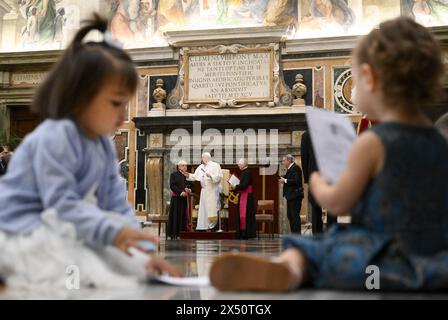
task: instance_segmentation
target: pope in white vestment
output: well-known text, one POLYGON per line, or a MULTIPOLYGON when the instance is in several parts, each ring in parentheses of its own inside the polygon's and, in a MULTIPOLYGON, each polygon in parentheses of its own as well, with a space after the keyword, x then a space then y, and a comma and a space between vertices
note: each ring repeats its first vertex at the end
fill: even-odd
POLYGON ((222 174, 221 168, 219 164, 211 160, 211 155, 205 152, 202 156, 202 164, 196 169, 194 174, 189 174, 188 180, 193 181, 200 181, 201 185, 200 201, 199 203, 198 220, 196 230, 207 230, 212 229, 217 225, 218 212, 220 208, 220 198, 222 174))

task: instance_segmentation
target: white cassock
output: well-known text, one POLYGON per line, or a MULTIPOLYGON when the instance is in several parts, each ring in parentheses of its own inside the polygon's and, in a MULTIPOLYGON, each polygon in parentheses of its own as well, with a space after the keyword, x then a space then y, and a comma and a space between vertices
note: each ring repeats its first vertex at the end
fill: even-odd
POLYGON ((222 174, 221 168, 219 164, 210 160, 206 165, 202 164, 196 169, 194 174, 190 174, 188 180, 193 181, 201 181, 201 190, 198 215, 198 220, 196 230, 208 230, 214 228, 217 223, 217 215, 220 208, 220 198, 222 174), (211 177, 206 176, 208 172, 211 177))

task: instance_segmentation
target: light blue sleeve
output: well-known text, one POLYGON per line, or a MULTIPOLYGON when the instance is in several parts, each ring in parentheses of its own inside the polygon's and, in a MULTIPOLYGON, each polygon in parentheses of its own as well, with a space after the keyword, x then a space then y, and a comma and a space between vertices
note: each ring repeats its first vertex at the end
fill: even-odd
POLYGON ((88 244, 97 247, 101 247, 112 244, 119 231, 124 225, 119 221, 114 221, 107 217, 105 212, 95 205, 82 200, 83 195, 79 194, 79 188, 75 174, 80 163, 82 149, 79 135, 75 126, 71 121, 61 121, 62 123, 55 125, 51 132, 47 132, 38 140, 35 157, 33 162, 38 191, 43 204, 44 209, 54 208, 57 212, 60 219, 74 224, 79 238, 84 240, 88 244))

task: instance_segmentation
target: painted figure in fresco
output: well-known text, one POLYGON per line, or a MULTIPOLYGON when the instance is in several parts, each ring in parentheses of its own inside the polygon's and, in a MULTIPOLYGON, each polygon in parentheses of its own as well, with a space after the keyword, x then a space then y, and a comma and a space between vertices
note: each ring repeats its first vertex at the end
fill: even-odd
POLYGON ((298 19, 297 14, 297 0, 270 0, 267 8, 265 18, 262 25, 269 26, 288 26, 288 34, 293 34, 297 28, 297 23, 298 19))
POLYGON ((194 26, 197 22, 198 24, 198 19, 200 16, 200 0, 182 0, 182 7, 184 19, 187 26, 194 26))
POLYGON ((428 26, 442 25, 448 23, 448 0, 402 0, 401 4, 402 8, 402 14, 405 15, 414 17, 416 21, 423 25, 428 26))
POLYGON ((22 33, 22 37, 24 45, 35 44, 42 46, 48 45, 53 43, 55 31, 56 5, 61 0, 25 0, 18 2, 19 10, 24 18, 28 21, 22 33))
POLYGON ((185 25, 185 18, 183 9, 182 4, 182 0, 164 0, 158 2, 157 12, 157 16, 158 30, 161 36, 165 31, 182 30, 185 25))
POLYGON ((225 25, 262 25, 271 26, 275 25, 296 26, 297 22, 297 6, 298 0, 196 0, 166 0, 157 2, 157 29, 160 36, 166 31, 181 30, 187 28, 197 28, 199 23, 203 27, 213 27, 225 25))
POLYGON ((234 13, 236 17, 253 19, 256 24, 262 24, 264 20, 269 2, 269 0, 242 0, 240 1, 233 1, 234 9, 234 13))
POLYGON ((331 19, 332 8, 332 4, 330 0, 315 0, 311 2, 311 6, 310 10, 313 17, 323 17, 329 20, 331 19))
POLYGON ((228 0, 217 0, 217 23, 222 25, 229 24, 230 24, 230 20, 228 16, 229 6, 228 0))
POLYGON ((142 34, 144 40, 149 41, 151 40, 152 36, 155 31, 155 19, 156 13, 155 0, 141 0, 140 5, 140 10, 139 29, 141 30, 142 34))
POLYGON ((54 27, 54 23, 56 16, 56 4, 54 0, 38 0, 36 4, 38 15, 38 25, 39 43, 43 45, 51 43, 53 39, 55 31, 54 27))
POLYGON ((297 21, 297 0, 259 0, 249 1, 251 0, 231 1, 233 14, 238 18, 247 20, 251 20, 256 24, 268 26, 276 26, 280 25, 285 26, 295 26, 297 21))
POLYGON ((311 0, 310 5, 310 16, 308 16, 303 18, 301 27, 306 30, 342 32, 343 33, 347 32, 350 27, 355 23, 355 15, 352 9, 350 8, 345 0, 311 0))
POLYGON ((134 39, 137 31, 137 19, 139 15, 140 4, 140 0, 119 0, 114 15, 111 20, 111 32, 119 39, 124 42, 134 39))
POLYGON ((154 18, 156 13, 154 0, 116 0, 112 5, 111 31, 113 35, 126 45, 129 45, 137 42, 146 41, 150 41, 151 38, 154 31, 154 18))
POLYGON ((63 28, 66 22, 65 12, 65 8, 62 8, 58 9, 54 24, 54 36, 53 40, 58 43, 61 44, 63 40, 63 28))
POLYGON ((38 25, 37 16, 37 8, 35 7, 31 7, 29 11, 29 13, 27 17, 27 23, 22 32, 22 41, 25 45, 29 44, 30 45, 34 44, 38 39, 37 29, 38 25))

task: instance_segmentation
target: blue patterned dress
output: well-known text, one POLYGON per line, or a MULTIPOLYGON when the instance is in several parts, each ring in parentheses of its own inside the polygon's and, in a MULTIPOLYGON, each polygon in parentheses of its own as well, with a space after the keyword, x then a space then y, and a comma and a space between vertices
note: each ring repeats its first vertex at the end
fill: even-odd
POLYGON ((385 150, 385 163, 382 172, 370 182, 366 190, 352 211, 352 223, 349 227, 335 226, 326 235, 310 237, 287 236, 284 240, 284 248, 296 248, 302 251, 309 260, 311 284, 316 288, 364 289, 367 277, 366 268, 370 265, 378 265, 380 272, 380 289, 385 290, 439 290, 448 289, 448 144, 434 128, 409 125, 392 122, 387 122, 378 125, 371 129, 381 140, 385 150))

